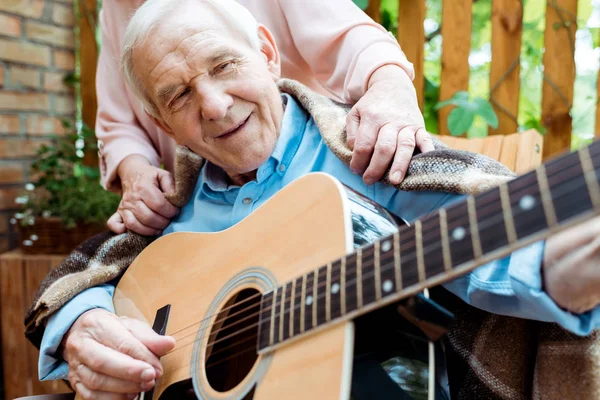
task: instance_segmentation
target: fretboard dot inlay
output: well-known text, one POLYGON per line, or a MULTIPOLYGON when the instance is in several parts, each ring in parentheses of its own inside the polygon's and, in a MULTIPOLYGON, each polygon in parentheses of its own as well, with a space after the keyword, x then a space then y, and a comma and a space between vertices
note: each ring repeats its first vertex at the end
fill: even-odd
POLYGON ((522 210, 531 210, 535 205, 536 201, 534 197, 530 195, 526 195, 520 199, 519 204, 519 205, 522 210))
POLYGON ((388 293, 392 291, 393 289, 393 282, 390 280, 385 280, 383 283, 382 288, 384 292, 388 293))
POLYGON ((381 245, 381 249, 383 252, 387 252, 391 250, 392 246, 392 245, 391 241, 384 241, 381 245))
POLYGON ((461 227, 457 227, 457 228, 453 230, 452 235, 453 239, 457 241, 459 241, 465 238, 466 234, 466 232, 465 228, 461 227))
POLYGON ((340 289, 340 285, 338 283, 334 283, 331 288, 331 293, 336 294, 338 293, 340 289))
POLYGON ((307 296, 306 299, 305 303, 308 307, 309 306, 312 304, 313 300, 312 296, 307 296))

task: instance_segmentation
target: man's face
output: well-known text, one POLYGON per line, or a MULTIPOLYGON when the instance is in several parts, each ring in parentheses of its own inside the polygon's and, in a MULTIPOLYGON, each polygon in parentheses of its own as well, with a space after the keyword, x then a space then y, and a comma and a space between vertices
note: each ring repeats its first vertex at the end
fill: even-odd
POLYGON ((181 7, 166 18, 160 24, 134 53, 134 67, 148 95, 157 106, 162 120, 156 122, 180 144, 187 146, 194 152, 222 168, 232 177, 253 171, 268 159, 276 144, 283 112, 281 99, 275 83, 279 76, 279 57, 270 33, 260 28, 261 49, 254 49, 245 36, 215 10, 200 2, 182 2, 181 7))

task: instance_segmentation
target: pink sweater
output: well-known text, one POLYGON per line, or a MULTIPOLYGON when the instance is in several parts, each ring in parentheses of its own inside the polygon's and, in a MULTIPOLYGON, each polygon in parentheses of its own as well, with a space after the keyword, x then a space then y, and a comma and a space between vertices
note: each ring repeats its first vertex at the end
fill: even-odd
MULTIPOLYGON (((406 58, 394 37, 373 21, 349 0, 237 0, 249 9, 259 22, 265 25, 272 31, 280 51, 283 76, 297 80, 319 92, 348 103, 356 102, 364 93, 371 74, 380 66, 394 64, 402 68, 413 79, 413 66, 406 58)), ((125 157, 135 154, 142 155, 158 167, 162 162, 167 170, 172 171, 174 159, 175 142, 161 131, 146 115, 141 103, 125 85, 118 65, 126 27, 131 16, 143 0, 104 0, 100 19, 102 35, 102 48, 99 58, 96 82, 98 103, 96 134, 99 140, 102 182, 107 189, 116 191, 121 188, 116 168, 125 157)))

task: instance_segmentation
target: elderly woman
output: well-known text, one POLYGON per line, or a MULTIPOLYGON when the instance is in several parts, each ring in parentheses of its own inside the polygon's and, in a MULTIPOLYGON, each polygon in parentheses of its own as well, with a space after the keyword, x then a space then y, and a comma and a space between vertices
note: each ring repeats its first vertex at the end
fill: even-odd
MULTIPOLYGON (((413 69, 391 34, 370 19, 349 0, 239 0, 261 22, 270 28, 281 51, 282 76, 298 80, 314 90, 346 103, 356 104, 348 117, 348 141, 354 148, 352 167, 355 173, 362 173, 366 183, 371 184, 381 177, 388 166, 392 164, 391 182, 401 182, 416 145, 423 152, 433 149, 417 104, 415 91, 412 85, 413 69)), ((108 222, 109 228, 118 234, 128 229, 147 235, 159 234, 178 210, 164 199, 163 193, 172 190, 172 173, 175 142, 149 119, 141 104, 125 85, 118 65, 125 29, 130 17, 143 1, 137 0, 105 0, 100 18, 103 41, 97 72, 98 113, 96 131, 100 144, 102 179, 107 190, 122 190, 122 200, 118 211, 108 222), (161 162, 167 170, 159 168, 161 162)))
MULTIPOLYGON (((256 23, 246 10, 231 0, 150 1, 134 17, 127 32, 123 54, 123 64, 128 83, 143 103, 151 119, 176 141, 206 159, 192 198, 166 232, 185 231, 212 232, 228 228, 250 214, 289 182, 311 171, 325 171, 408 221, 457 199, 452 194, 403 192, 381 183, 368 186, 333 154, 325 144, 313 117, 293 95, 280 93, 276 83, 281 75, 281 57, 270 29, 256 23)), ((598 289, 600 280, 598 273, 600 221, 596 218, 572 230, 514 253, 505 259, 489 263, 469 274, 445 285, 447 289, 473 305, 496 313, 555 322, 576 333, 586 334, 600 325, 598 289)), ((157 335, 143 322, 117 318, 112 312, 113 285, 105 285, 86 290, 73 299, 48 321, 41 349, 40 370, 48 378, 64 378, 67 373, 72 386, 86 398, 133 398, 134 393, 151 389, 162 372, 159 357, 174 348, 174 338, 157 335)), ((307 96, 317 96, 305 88, 307 96)))

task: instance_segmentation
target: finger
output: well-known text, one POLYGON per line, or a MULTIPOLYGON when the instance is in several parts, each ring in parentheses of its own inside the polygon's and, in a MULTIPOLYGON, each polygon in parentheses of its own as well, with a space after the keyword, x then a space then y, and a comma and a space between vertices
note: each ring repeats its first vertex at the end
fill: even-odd
POLYGON ((175 346, 175 340, 173 337, 160 335, 153 331, 148 325, 141 321, 129 318, 122 318, 123 325, 129 330, 132 335, 136 338, 158 357, 160 357, 172 350, 175 346))
MULTIPOLYGON (((93 371, 116 378, 139 383, 155 379, 157 375, 156 365, 160 365, 157 358, 148 351, 149 355, 142 360, 132 357, 125 353, 127 350, 124 345, 117 346, 123 348, 123 351, 117 350, 91 339, 85 341, 85 350, 78 352, 78 360, 83 364, 93 371), (153 357, 156 361, 146 362, 153 357)), ((132 344, 127 346, 133 347, 132 344)))
POLYGON ((175 191, 175 182, 172 174, 169 172, 165 170, 161 170, 158 174, 159 187, 162 191, 164 193, 174 193, 175 191))
POLYGON ((153 387, 155 382, 154 379, 144 380, 141 382, 130 381, 117 378, 93 371, 90 368, 83 364, 78 364, 74 373, 78 375, 78 380, 87 388, 91 390, 98 391, 121 393, 127 394, 130 393, 136 393, 148 391, 153 387))
POLYGON ((151 187, 145 187, 142 193, 142 198, 144 203, 153 211, 168 219, 170 219, 179 213, 179 209, 170 203, 165 197, 164 193, 156 186, 151 187))
MULTIPOLYGON (((123 323, 122 320, 111 314, 109 318, 96 319, 92 321, 93 327, 93 336, 100 346, 104 346, 123 356, 128 356, 133 359, 149 364, 157 371, 162 371, 162 367, 157 357, 142 343, 130 333, 123 323)), ((104 370, 100 372, 112 376, 116 376, 111 373, 104 370)), ((98 370, 87 363, 86 365, 91 366, 93 370, 98 370)), ((126 380, 137 380, 127 377, 126 380)))
POLYGON ((126 227, 122 219, 120 213, 116 212, 108 219, 107 223, 107 227, 113 232, 117 234, 121 234, 126 232, 126 227))
POLYGON ((393 159, 396 150, 397 138, 398 135, 396 127, 390 124, 385 124, 379 131, 374 152, 369 165, 363 176, 365 184, 370 185, 379 180, 384 175, 393 159))
POLYGON ((398 133, 397 146, 390 172, 389 178, 390 182, 394 185, 401 183, 405 176, 414 152, 415 144, 415 134, 414 127, 405 127, 398 133))
POLYGON ((435 150, 431 136, 425 129, 424 127, 420 127, 417 131, 415 137, 416 145, 422 153, 424 153, 435 150))
POLYGON ((136 203, 134 207, 128 209, 141 224, 153 229, 161 231, 170 223, 170 219, 166 218, 159 214, 151 210, 145 203, 140 201, 136 203))
POLYGON ((98 391, 94 391, 86 387, 81 382, 77 382, 74 386, 76 393, 77 391, 78 396, 85 400, 123 400, 127 399, 132 400, 138 395, 136 394, 127 394, 111 393, 98 391))
POLYGON ((360 118, 356 104, 347 116, 346 119, 346 126, 347 144, 350 149, 354 149, 357 131, 359 126, 359 122, 360 118))
POLYGON ((352 157, 350 164, 351 170, 355 173, 362 174, 366 169, 373 153, 379 129, 379 126, 371 122, 366 118, 361 118, 358 129, 352 157))
POLYGON ((159 235, 162 231, 153 228, 145 225, 140 222, 135 216, 132 211, 128 210, 123 210, 122 215, 126 227, 130 230, 144 236, 150 236, 159 235))

